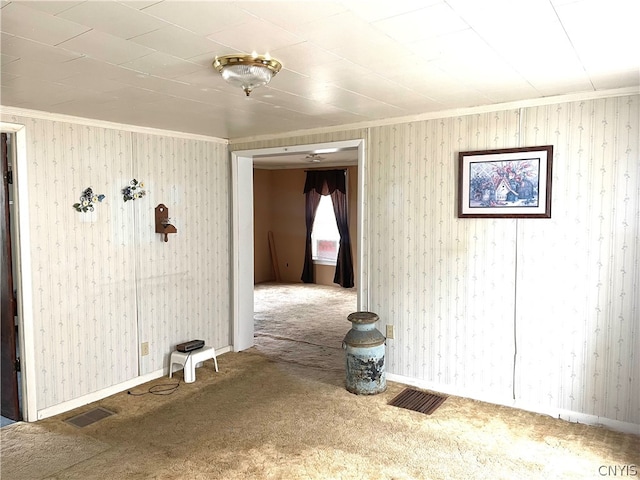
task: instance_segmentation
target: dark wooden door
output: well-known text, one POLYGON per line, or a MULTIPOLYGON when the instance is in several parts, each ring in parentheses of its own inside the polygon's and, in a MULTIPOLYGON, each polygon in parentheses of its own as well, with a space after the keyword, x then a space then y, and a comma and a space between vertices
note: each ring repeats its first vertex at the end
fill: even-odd
POLYGON ((10 175, 8 166, 7 147, 7 134, 1 133, 2 157, 1 161, 3 180, 0 189, 0 234, 2 249, 0 253, 0 289, 1 341, 0 345, 1 367, 1 415, 14 420, 21 420, 18 392, 18 383, 16 363, 16 335, 15 316, 17 312, 13 281, 9 201, 10 175))

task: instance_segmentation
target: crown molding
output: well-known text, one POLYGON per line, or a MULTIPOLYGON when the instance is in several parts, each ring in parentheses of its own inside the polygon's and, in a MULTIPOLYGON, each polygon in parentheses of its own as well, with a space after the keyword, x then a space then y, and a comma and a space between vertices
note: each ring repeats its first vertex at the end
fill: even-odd
POLYGON ((107 128, 119 130, 125 130, 130 132, 157 135, 174 137, 193 140, 210 141, 224 144, 228 144, 228 140, 216 137, 161 129, 124 124, 82 117, 73 116, 55 113, 36 110, 25 109, 18 107, 8 107, 0 104, 0 114, 6 122, 5 116, 17 116, 72 123, 101 128, 107 128))
POLYGON ((500 111, 555 104, 640 94, 640 86, 615 89, 575 93, 509 102, 471 107, 443 110, 409 116, 388 118, 389 119, 348 124, 292 131, 285 134, 271 134, 230 139, 228 144, 233 145, 237 144, 309 135, 331 133, 338 131, 354 130, 437 119, 456 117, 500 111))

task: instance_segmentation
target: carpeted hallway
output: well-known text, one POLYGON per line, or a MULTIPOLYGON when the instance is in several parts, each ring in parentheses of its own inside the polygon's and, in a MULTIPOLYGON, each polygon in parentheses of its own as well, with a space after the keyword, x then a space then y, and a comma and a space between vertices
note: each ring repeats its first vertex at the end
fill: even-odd
MULTIPOLYGON (((211 361, 197 371, 197 382, 181 385, 172 395, 131 396, 124 392, 79 409, 32 424, 19 423, 2 428, 2 478, 13 479, 431 479, 575 479, 602 478, 603 467, 620 467, 640 464, 640 437, 571 423, 536 414, 451 396, 430 416, 386 405, 404 386, 389 382, 388 391, 376 396, 354 396, 344 389, 343 353, 339 344, 350 326, 345 317, 354 310, 355 298, 336 287, 320 287, 309 293, 304 285, 256 287, 256 346, 245 352, 224 354, 218 357, 220 372, 216 374, 211 361), (72 427, 63 420, 98 406, 111 410, 116 414, 83 428, 72 427), (316 307, 301 307, 300 298, 315 294, 321 298, 316 307)), ((141 393, 151 386, 176 382, 163 378, 133 390, 141 393)))

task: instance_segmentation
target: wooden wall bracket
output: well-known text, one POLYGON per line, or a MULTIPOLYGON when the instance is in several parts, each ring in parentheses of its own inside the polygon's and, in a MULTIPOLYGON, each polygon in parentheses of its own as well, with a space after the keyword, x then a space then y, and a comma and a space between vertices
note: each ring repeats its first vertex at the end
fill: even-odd
POLYGON ((176 227, 171 224, 168 213, 168 208, 163 204, 159 204, 155 209, 155 223, 156 233, 164 234, 164 242, 168 242, 168 233, 177 233, 176 227))

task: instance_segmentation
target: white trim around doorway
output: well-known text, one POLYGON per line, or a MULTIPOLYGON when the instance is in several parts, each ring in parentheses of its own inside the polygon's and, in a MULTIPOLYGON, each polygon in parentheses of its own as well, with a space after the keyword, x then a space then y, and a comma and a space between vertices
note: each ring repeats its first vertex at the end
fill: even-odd
POLYGON ((16 151, 15 163, 13 171, 14 177, 13 191, 14 209, 18 220, 13 224, 17 226, 17 232, 12 232, 12 247, 17 250, 16 257, 18 262, 15 280, 17 286, 19 329, 18 341, 21 354, 21 373, 22 379, 21 386, 22 392, 21 412, 24 421, 32 422, 37 420, 36 384, 35 365, 35 344, 33 306, 32 271, 30 250, 31 246, 29 224, 29 212, 27 170, 27 152, 26 129, 24 125, 4 122, 0 122, 0 131, 14 134, 16 151))
POLYGON ((358 164, 358 206, 357 210, 358 240, 356 256, 357 260, 356 282, 357 286, 357 307, 359 311, 367 310, 368 302, 365 276, 366 268, 364 254, 364 214, 363 203, 365 196, 365 139, 343 141, 238 151, 231 153, 232 205, 232 262, 233 290, 231 311, 232 321, 232 342, 234 351, 241 351, 253 347, 254 323, 253 315, 254 261, 253 160, 254 156, 274 155, 288 153, 307 153, 318 150, 336 148, 340 149, 349 148, 357 148, 358 164))

